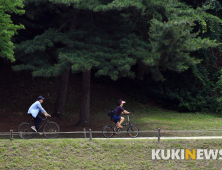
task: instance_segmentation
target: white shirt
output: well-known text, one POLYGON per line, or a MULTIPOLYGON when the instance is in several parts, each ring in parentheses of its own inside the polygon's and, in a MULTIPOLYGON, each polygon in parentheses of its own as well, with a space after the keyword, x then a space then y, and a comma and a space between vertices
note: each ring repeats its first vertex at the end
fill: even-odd
POLYGON ((38 101, 37 101, 31 105, 28 111, 28 114, 32 114, 32 115, 35 119, 38 114, 40 110, 42 112, 42 114, 46 112, 41 105, 42 104, 38 101))

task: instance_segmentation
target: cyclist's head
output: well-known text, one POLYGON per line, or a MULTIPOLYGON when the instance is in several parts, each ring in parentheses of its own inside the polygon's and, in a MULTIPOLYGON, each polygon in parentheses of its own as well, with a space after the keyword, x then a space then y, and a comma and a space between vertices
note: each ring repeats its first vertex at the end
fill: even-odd
POLYGON ((37 100, 41 103, 43 102, 44 98, 41 96, 39 96, 37 100))
POLYGON ((125 103, 127 103, 121 99, 119 101, 118 100, 116 104, 119 106, 121 106, 125 103))

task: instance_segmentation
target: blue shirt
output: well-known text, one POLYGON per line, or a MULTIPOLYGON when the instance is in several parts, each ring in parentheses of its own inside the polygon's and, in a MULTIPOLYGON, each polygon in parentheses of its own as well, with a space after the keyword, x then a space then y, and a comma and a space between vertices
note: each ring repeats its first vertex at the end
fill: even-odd
POLYGON ((28 114, 31 114, 35 119, 38 114, 40 110, 42 112, 42 114, 46 112, 41 105, 42 104, 38 101, 37 101, 31 105, 28 111, 28 114))

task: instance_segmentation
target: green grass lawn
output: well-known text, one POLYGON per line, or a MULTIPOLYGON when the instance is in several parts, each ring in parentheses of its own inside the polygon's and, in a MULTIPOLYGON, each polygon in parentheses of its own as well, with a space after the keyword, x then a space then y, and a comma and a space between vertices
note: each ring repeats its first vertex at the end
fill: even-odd
MULTIPOLYGON (((221 128, 222 130, 222 114, 208 113, 182 113, 160 109, 153 107, 147 107, 142 106, 135 108, 130 108, 132 109, 131 122, 138 127, 141 131, 148 130, 156 130, 159 128, 162 130, 213 130, 217 129, 217 131, 213 132, 192 132, 172 133, 164 133, 164 136, 189 136, 218 135, 222 135, 220 131, 221 128)), ((142 133, 140 135, 144 136, 142 133)), ((152 134, 149 135, 152 136, 152 134)), ((155 133, 154 136, 156 135, 155 133)))
MULTIPOLYGON (((124 108, 128 111, 133 112, 130 116, 131 123, 139 128, 140 131, 148 131, 152 130, 156 132, 152 133, 150 132, 148 133, 140 133, 138 137, 150 137, 157 136, 157 130, 159 127, 162 131, 160 136, 222 136, 222 120, 222 114, 218 113, 219 114, 211 113, 181 113, 174 111, 170 110, 166 110, 154 107, 149 106, 139 105, 134 102, 127 105, 124 108), (164 132, 164 130, 178 130, 183 132, 164 132), (188 130, 196 131, 194 130, 204 131, 206 132, 191 132, 188 130), (187 129, 189 132, 185 132, 187 129)), ((86 129, 92 129, 92 131, 101 131, 105 125, 109 125, 114 126, 114 123, 110 121, 110 117, 107 116, 107 113, 101 112, 96 113, 91 113, 91 126, 86 129)), ((113 137, 130 137, 125 133, 123 134, 116 135, 113 137)), ((93 134, 93 137, 103 137, 102 134, 93 134)), ((126 132, 128 126, 122 129, 122 132, 126 132)), ((125 119, 124 123, 127 122, 127 116, 124 115, 125 119)), ((78 120, 78 118, 73 118, 74 120, 78 120)))
POLYGON ((162 140, 159 145, 155 140, 128 140, 114 139, 110 140, 104 139, 105 140, 93 139, 92 141, 81 139, 62 139, 46 140, 42 139, 36 140, 32 140, 15 140, 11 141, 7 140, 0 140, 0 169, 45 169, 49 170, 53 169, 121 169, 119 170, 128 169, 136 170, 134 169, 165 169, 163 170, 172 169, 205 169, 207 170, 212 169, 221 169, 221 160, 218 159, 214 160, 159 160, 151 160, 151 149, 196 149, 200 148, 205 149, 220 149, 222 145, 220 140, 166 140, 162 140))
POLYGON ((136 110, 133 116, 132 121, 134 123, 139 124, 142 130, 149 129, 155 129, 160 128, 166 130, 197 130, 218 129, 222 129, 222 114, 206 113, 181 113, 173 111, 168 111, 151 107, 147 108, 143 108, 136 110))

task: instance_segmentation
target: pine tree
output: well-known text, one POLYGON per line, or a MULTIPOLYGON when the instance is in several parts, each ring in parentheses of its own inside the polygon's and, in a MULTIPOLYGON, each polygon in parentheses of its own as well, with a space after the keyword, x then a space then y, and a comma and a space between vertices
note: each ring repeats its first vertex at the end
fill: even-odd
MULTIPOLYGON (((33 70, 33 76, 56 76, 61 75, 61 80, 67 84, 69 71, 70 70, 74 73, 79 72, 83 72, 83 84, 82 101, 82 108, 83 103, 87 105, 87 109, 81 112, 79 124, 85 126, 89 126, 89 114, 90 86, 89 82, 90 76, 90 70, 96 70, 96 76, 107 75, 113 80, 116 80, 122 77, 129 77, 133 78, 137 75, 131 70, 132 66, 139 64, 139 77, 142 78, 144 73, 151 73, 156 80, 162 80, 163 77, 161 72, 165 70, 182 71, 188 69, 189 65, 196 65, 199 61, 190 56, 190 52, 203 48, 214 47, 219 45, 211 40, 196 38, 197 33, 191 31, 195 21, 202 21, 195 16, 201 15, 205 15, 204 9, 193 10, 177 1, 139 0, 115 0, 111 1, 107 0, 100 1, 76 0, 51 0, 49 1, 39 1, 36 11, 33 16, 35 22, 44 27, 44 31, 33 39, 25 41, 17 46, 17 58, 25 64, 14 67, 15 70, 21 70, 26 69, 33 70), (41 10, 43 12, 36 12, 41 10)), ((64 114, 63 108, 65 102, 66 88, 61 84, 60 94, 64 97, 58 96, 60 102, 55 105, 63 106, 54 110, 54 115, 61 116, 64 114)), ((33 9, 27 9, 29 15, 33 9)), ((34 2, 29 0, 29 4, 34 2)))
POLYGON ((14 56, 14 46, 12 40, 11 42, 11 38, 17 33, 17 30, 25 28, 24 27, 24 26, 20 24, 21 25, 14 25, 11 19, 11 13, 15 13, 20 15, 24 14, 24 10, 22 10, 23 6, 23 0, 9 0, 11 1, 5 0, 0 0, 0 43, 0 57, 8 59, 12 62, 14 62, 15 61, 14 56))
MULTIPOLYGON (((165 10, 165 14, 161 18, 156 18, 154 17, 151 21, 151 25, 149 33, 152 45, 152 49, 149 57, 142 62, 149 67, 154 79, 157 80, 164 80, 164 77, 162 75, 161 70, 170 70, 180 72, 186 70, 191 66, 193 66, 201 62, 201 59, 191 57, 191 53, 198 50, 203 49, 207 49, 210 47, 215 47, 220 44, 215 40, 211 40, 208 38, 201 38, 198 34, 206 32, 207 27, 206 20, 210 19, 214 19, 218 24, 222 23, 220 19, 212 15, 206 13, 206 10, 210 7, 204 6, 195 10, 177 1, 171 2, 173 1, 165 1, 168 3, 162 4, 162 8, 166 6, 165 10), (199 30, 194 30, 196 23, 200 24, 199 30)), ((158 3, 158 1, 155 2, 158 3)))
MULTIPOLYGON (((74 72, 81 72, 86 73, 93 68, 98 69, 97 76, 102 75, 109 75, 113 80, 117 80, 120 75, 116 68, 120 70, 122 76, 134 76, 134 73, 130 71, 131 66, 135 64, 136 60, 128 57, 124 54, 126 46, 130 51, 129 41, 130 37, 134 41, 138 41, 138 38, 134 40, 135 35, 130 35, 130 30, 126 31, 127 28, 131 27, 124 17, 120 15, 118 11, 96 12, 88 10, 69 9, 65 6, 54 6, 59 12, 52 14, 54 18, 52 22, 49 25, 53 24, 53 26, 40 35, 36 36, 33 40, 26 41, 17 46, 17 58, 27 64, 14 67, 15 70, 29 69, 33 70, 33 76, 52 76, 63 75, 63 70, 68 70, 70 69, 74 72), (120 26, 123 22, 127 25, 120 26), (109 62, 112 58, 112 63, 109 62), (54 62, 50 63, 49 60, 54 62)), ((55 109, 54 114, 57 115, 63 115, 62 109, 55 109)), ((49 8, 53 4, 49 3, 48 4, 44 4, 44 6, 49 8)), ((61 102, 62 97, 58 96, 61 102)), ((56 103, 55 106, 62 105, 56 103)), ((81 122, 86 122, 83 118, 81 122)), ((86 114, 89 114, 89 108, 88 110, 86 114)), ((59 90, 65 90, 63 88, 59 90)))

